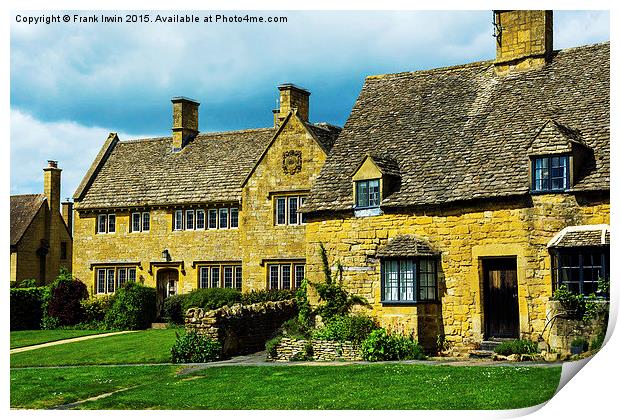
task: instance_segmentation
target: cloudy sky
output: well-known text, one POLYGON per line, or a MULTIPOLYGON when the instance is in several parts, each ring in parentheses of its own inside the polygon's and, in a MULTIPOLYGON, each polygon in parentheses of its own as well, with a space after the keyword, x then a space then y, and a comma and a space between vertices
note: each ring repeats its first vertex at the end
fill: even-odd
MULTIPOLYGON (((187 96, 200 101, 200 131, 216 131, 270 126, 277 96, 277 85, 284 82, 296 83, 312 91, 310 120, 344 124, 366 75, 417 70, 494 58, 494 43, 491 12, 443 12, 251 12, 253 16, 285 16, 288 23, 268 24, 232 24, 210 23, 186 24, 30 24, 16 22, 17 12, 13 12, 11 28, 10 96, 11 106, 11 194, 37 193, 42 191, 42 168, 48 159, 58 160, 63 170, 63 197, 70 197, 110 131, 118 132, 122 140, 147 136, 169 135, 171 123, 171 96, 187 96)), ((554 48, 564 48, 609 40, 609 12, 564 11, 554 13, 554 48)), ((40 16, 45 13, 28 12, 21 15, 40 16)), ((195 12, 201 17, 217 13, 195 12)))

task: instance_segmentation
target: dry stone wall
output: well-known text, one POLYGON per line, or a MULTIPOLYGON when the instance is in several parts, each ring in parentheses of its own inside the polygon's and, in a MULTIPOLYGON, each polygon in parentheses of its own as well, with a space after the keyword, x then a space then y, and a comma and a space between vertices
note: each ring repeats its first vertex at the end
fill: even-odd
POLYGON ((207 310, 199 308, 192 308, 187 311, 185 318, 185 327, 187 331, 195 331, 200 334, 221 342, 224 356, 247 354, 258 351, 264 350, 265 343, 283 323, 296 315, 297 311, 296 305, 294 300, 273 302, 265 302, 248 305, 237 304, 213 310, 207 310))
POLYGON ((572 340, 579 338, 584 338, 590 343, 601 331, 607 327, 606 323, 607 317, 605 316, 609 310, 609 302, 601 302, 597 305, 596 316, 591 320, 587 322, 580 320, 572 319, 565 315, 565 310, 559 301, 547 301, 547 313, 548 325, 549 334, 542 334, 551 349, 561 353, 569 353, 572 340))
POLYGON ((360 346, 351 342, 342 342, 322 340, 309 340, 297 339, 285 337, 279 343, 276 347, 276 351, 277 355, 274 357, 270 355, 269 360, 282 362, 294 360, 309 359, 319 361, 352 360, 351 361, 363 360, 360 346))

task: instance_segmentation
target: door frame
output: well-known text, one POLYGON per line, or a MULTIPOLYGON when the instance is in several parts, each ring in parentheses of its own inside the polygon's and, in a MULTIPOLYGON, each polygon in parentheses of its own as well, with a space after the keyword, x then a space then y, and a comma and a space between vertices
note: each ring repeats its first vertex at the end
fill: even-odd
POLYGON ((480 270, 482 315, 482 331, 484 339, 495 338, 505 338, 516 339, 520 338, 521 332, 521 325, 520 302, 521 296, 519 292, 519 260, 517 256, 504 255, 500 256, 480 257, 480 270), (491 327, 491 320, 493 316, 491 312, 489 299, 490 295, 489 286, 489 268, 495 263, 499 263, 502 262, 507 266, 506 270, 514 271, 515 277, 514 293, 513 297, 514 301, 514 312, 512 315, 513 330, 510 336, 500 336, 490 331, 491 327))
POLYGON ((170 267, 166 267, 157 270, 155 277, 156 294, 157 310, 157 315, 159 318, 162 314, 164 300, 169 296, 169 291, 170 289, 168 279, 166 279, 166 284, 160 287, 160 283, 164 281, 163 276, 172 273, 176 273, 176 280, 175 289, 178 293, 179 282, 180 278, 180 274, 178 269, 170 267), (161 291, 163 290, 163 296, 161 291))

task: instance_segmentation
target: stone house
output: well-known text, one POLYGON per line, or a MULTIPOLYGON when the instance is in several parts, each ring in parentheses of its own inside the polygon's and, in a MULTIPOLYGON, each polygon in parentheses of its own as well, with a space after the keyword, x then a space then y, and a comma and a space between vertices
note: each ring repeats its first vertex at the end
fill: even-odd
POLYGON ((44 168, 44 194, 11 195, 10 199, 10 281, 17 281, 32 279, 37 280, 37 284, 42 285, 52 282, 58 275, 61 267, 71 270, 72 266, 72 202, 62 202, 62 214, 60 213, 61 179, 61 169, 57 167, 57 161, 48 161, 48 167, 44 168))
POLYGON ((306 268, 309 281, 321 281, 322 273, 319 244, 323 242, 331 262, 342 264, 342 281, 350 291, 368 298, 372 313, 385 328, 415 335, 428 348, 442 342, 457 350, 477 347, 483 341, 498 338, 543 338, 547 322, 545 309, 555 287, 564 284, 574 291, 587 294, 596 291, 599 277, 609 277, 610 167, 609 43, 553 51, 553 17, 551 11, 494 11, 496 59, 437 69, 369 76, 301 211, 306 215, 306 268))
POLYGON ((222 287, 244 290, 272 288, 285 289, 295 288, 305 276, 305 241, 306 219, 299 211, 340 130, 331 124, 309 122, 309 91, 291 84, 279 85, 280 105, 274 112, 274 127, 224 132, 198 133, 198 102, 182 97, 172 98, 172 137, 120 141, 115 133, 110 134, 75 193, 75 250, 73 258, 73 274, 87 284, 92 295, 111 293, 127 281, 137 281, 157 289, 160 305, 165 297, 197 288, 222 287))

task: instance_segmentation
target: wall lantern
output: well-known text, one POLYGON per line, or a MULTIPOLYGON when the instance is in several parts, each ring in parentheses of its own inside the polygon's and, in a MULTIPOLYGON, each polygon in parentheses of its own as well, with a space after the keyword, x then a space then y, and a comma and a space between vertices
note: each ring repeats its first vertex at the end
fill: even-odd
POLYGON ((162 259, 165 261, 170 261, 171 259, 170 254, 167 248, 162 251, 162 259))

